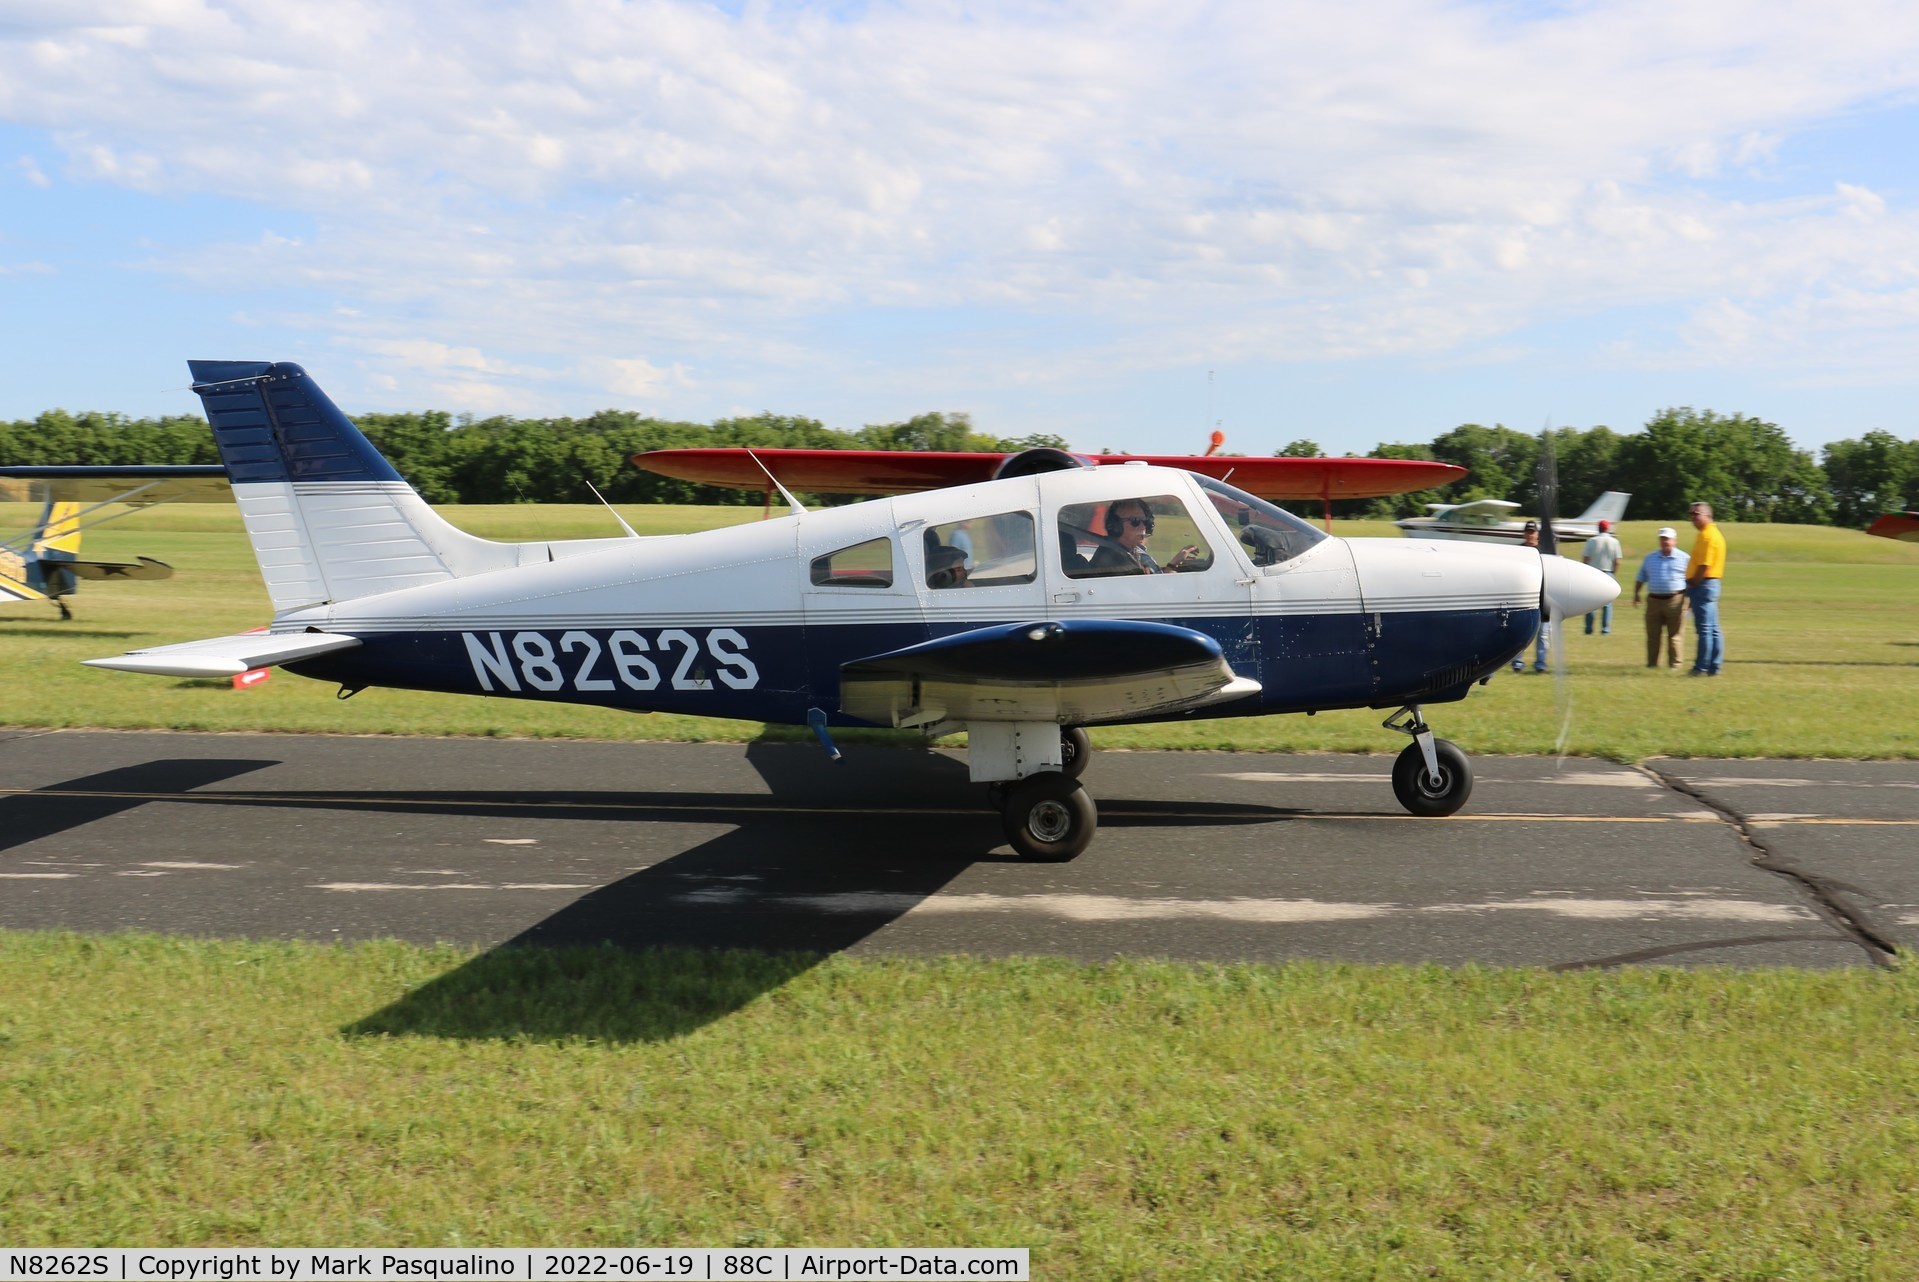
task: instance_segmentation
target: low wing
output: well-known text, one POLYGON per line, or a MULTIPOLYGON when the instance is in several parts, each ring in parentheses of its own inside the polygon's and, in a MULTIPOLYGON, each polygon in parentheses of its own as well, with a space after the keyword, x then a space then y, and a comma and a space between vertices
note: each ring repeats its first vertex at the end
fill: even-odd
POLYGON ((88 666, 123 671, 185 677, 231 677, 254 669, 279 665, 362 645, 358 637, 315 632, 273 634, 256 632, 138 650, 117 657, 82 661, 88 666))
MULTIPOLYGON (((974 452, 918 452, 863 450, 713 448, 657 450, 632 456, 632 463, 645 470, 703 484, 766 492, 768 470, 788 489, 815 493, 896 494, 990 481, 1009 454, 974 452)), ((1466 475, 1465 469, 1444 463, 1393 459, 1100 455, 1084 457, 1101 466, 1135 461, 1187 470, 1223 480, 1269 501, 1379 497, 1447 484, 1466 475)))
POLYGON ((170 502, 228 502, 233 496, 224 465, 208 465, 92 466, 73 465, 0 467, 0 498, 44 497, 52 501, 92 504, 121 503, 142 506, 170 502))
POLYGON ((841 708, 846 714, 884 726, 924 726, 943 721, 1054 721, 1071 725, 1122 721, 1230 701, 1259 693, 1259 683, 1235 675, 1215 640, 1191 629, 1143 621, 1035 622, 977 629, 846 664, 841 669, 841 708))

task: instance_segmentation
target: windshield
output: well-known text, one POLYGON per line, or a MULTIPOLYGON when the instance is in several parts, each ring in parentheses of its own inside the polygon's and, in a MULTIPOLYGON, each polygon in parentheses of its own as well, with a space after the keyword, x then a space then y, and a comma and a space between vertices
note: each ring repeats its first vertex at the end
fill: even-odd
POLYGON ((1316 527, 1267 501, 1212 478, 1197 476, 1196 480, 1248 550, 1255 566, 1277 566, 1296 557, 1328 536, 1316 527))

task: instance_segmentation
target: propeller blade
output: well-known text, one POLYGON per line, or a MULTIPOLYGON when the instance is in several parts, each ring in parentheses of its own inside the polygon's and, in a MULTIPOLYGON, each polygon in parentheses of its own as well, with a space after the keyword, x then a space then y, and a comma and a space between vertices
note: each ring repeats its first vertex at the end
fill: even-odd
POLYGON ((1558 556, 1556 525, 1558 502, 1556 466, 1551 430, 1542 431, 1536 469, 1536 487, 1538 491, 1539 549, 1541 556, 1558 556))
POLYGON ((1559 727, 1555 742, 1555 754, 1562 768, 1572 728, 1573 704, 1565 641, 1565 623, 1569 613, 1563 590, 1556 601, 1552 590, 1560 559, 1556 527, 1558 504, 1556 461, 1552 432, 1548 428, 1542 431, 1536 466, 1536 487, 1538 491, 1539 550, 1546 573, 1542 576, 1542 604, 1547 609, 1543 622, 1552 664, 1555 706, 1558 713, 1559 727))

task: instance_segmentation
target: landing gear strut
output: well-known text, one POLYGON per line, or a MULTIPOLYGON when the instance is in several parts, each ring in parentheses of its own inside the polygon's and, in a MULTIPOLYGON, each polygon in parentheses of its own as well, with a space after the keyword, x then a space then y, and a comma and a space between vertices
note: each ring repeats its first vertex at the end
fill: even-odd
POLYGON ((1393 792, 1403 807, 1412 814, 1428 817, 1451 815, 1461 809, 1471 794, 1473 779, 1467 756, 1452 742, 1435 738, 1425 722, 1418 704, 1409 704, 1382 722, 1385 728, 1410 735, 1414 741, 1396 757, 1392 773, 1393 792))
POLYGON ((1049 723, 977 723, 969 726, 969 767, 974 780, 987 782, 990 801, 1001 813, 1005 837, 1022 858, 1040 863, 1070 860, 1086 849, 1097 829, 1096 805, 1078 781, 1092 753, 1085 731, 1077 727, 1062 727, 1049 723))

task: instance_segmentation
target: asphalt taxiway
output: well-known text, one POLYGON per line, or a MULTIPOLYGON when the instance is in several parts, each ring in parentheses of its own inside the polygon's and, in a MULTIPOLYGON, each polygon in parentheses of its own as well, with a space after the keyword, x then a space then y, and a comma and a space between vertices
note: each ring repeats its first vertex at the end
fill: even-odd
POLYGON ((1300 958, 1571 967, 1634 964, 1869 967, 1919 943, 1919 762, 1658 760, 1643 768, 1575 759, 1475 757, 1476 789, 1465 811, 1447 820, 1413 819, 1392 800, 1388 756, 1100 752, 1084 778, 1100 806, 1100 834, 1079 859, 1054 866, 1015 861, 959 753, 851 746, 839 765, 808 744, 683 745, 0 730, 0 927, 146 931, 239 937, 692 946, 874 953, 1137 955, 1228 961, 1300 958))

